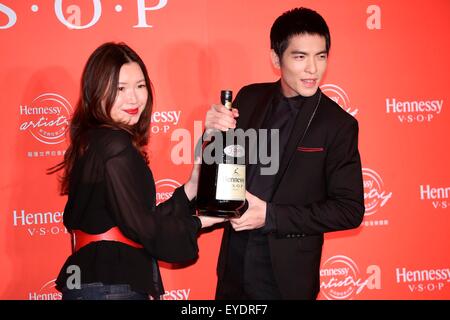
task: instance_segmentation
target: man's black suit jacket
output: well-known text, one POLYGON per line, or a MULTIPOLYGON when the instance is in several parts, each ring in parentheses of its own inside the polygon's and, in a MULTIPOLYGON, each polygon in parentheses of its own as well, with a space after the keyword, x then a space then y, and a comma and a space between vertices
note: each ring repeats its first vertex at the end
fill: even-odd
MULTIPOLYGON (((315 95, 306 99, 300 111, 283 155, 276 178, 275 190, 272 199, 267 204, 267 213, 273 217, 275 231, 268 235, 269 246, 274 275, 283 299, 316 299, 320 289, 320 279, 319 274, 323 240, 323 233, 328 232, 349 229, 358 227, 362 221, 364 213, 364 196, 361 163, 358 148, 358 123, 353 117, 325 95, 319 89, 315 95)), ((280 89, 280 82, 253 84, 241 89, 232 105, 239 110, 239 117, 237 121, 237 127, 242 129, 259 128, 272 101, 280 89)), ((229 235, 232 227, 227 223, 224 232, 218 264, 218 282, 222 280, 226 262, 233 256, 226 257, 229 235)))

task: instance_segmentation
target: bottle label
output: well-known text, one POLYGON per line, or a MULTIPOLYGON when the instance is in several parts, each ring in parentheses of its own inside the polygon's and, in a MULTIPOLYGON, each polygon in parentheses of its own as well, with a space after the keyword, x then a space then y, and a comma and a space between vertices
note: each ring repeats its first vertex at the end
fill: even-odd
POLYGON ((245 199, 246 184, 245 181, 245 165, 229 164, 219 164, 218 167, 216 197, 217 200, 231 200, 244 201, 245 199))
POLYGON ((230 145, 224 148, 224 152, 227 156, 232 157, 242 157, 245 155, 245 151, 244 148, 240 145, 230 145))

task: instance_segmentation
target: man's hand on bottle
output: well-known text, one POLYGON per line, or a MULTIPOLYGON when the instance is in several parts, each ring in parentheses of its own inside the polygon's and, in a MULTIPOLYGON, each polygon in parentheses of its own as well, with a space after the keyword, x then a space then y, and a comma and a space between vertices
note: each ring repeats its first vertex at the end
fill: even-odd
POLYGON ((205 122, 205 127, 207 135, 213 130, 217 130, 226 131, 230 128, 236 128, 236 122, 235 118, 239 116, 238 110, 234 108, 228 110, 225 106, 220 104, 221 105, 212 105, 210 109, 207 112, 205 122))
POLYGON ((260 228, 265 225, 266 211, 266 202, 262 200, 250 193, 251 192, 246 191, 246 198, 248 202, 249 207, 245 212, 240 218, 233 218, 229 220, 231 224, 235 231, 251 230, 260 228))

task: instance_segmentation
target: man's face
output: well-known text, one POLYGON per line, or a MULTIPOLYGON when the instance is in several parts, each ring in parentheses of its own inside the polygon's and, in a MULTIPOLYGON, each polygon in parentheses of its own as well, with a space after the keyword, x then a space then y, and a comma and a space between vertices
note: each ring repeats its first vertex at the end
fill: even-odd
POLYGON ((281 81, 282 93, 287 97, 291 97, 301 95, 306 97, 313 96, 317 90, 327 67, 327 62, 326 41, 323 36, 306 34, 299 34, 291 37, 287 48, 282 55, 281 61, 272 49, 272 60, 276 68, 280 69, 281 73, 281 81))

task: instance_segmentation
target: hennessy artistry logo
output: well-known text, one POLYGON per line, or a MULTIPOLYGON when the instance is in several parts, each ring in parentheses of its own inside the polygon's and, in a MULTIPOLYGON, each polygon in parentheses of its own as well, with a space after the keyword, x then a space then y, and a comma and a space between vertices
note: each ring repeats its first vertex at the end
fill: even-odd
POLYGON ((392 192, 386 191, 383 180, 378 173, 371 169, 367 168, 363 168, 362 170, 364 182, 364 188, 365 210, 366 208, 365 217, 373 214, 380 208, 384 207, 387 202, 392 196, 392 192))
POLYGON ((161 204, 159 203, 164 202, 172 197, 174 190, 182 185, 178 181, 171 179, 162 179, 155 182, 156 192, 156 205, 161 204))
POLYGON ((336 85, 332 84, 325 84, 321 86, 320 87, 321 91, 334 101, 343 109, 353 116, 354 116, 358 113, 358 109, 356 108, 352 109, 352 107, 350 103, 350 100, 347 94, 343 89, 336 85))
POLYGON ((320 285, 322 295, 329 300, 334 300, 353 299, 362 292, 365 288, 372 289, 381 289, 381 270, 379 266, 375 265, 371 265, 366 268, 366 274, 363 274, 359 269, 355 262, 349 257, 341 255, 337 255, 332 257, 325 261, 320 271, 321 284, 320 285))
POLYGON ((68 120, 72 112, 72 107, 68 100, 56 93, 44 93, 35 98, 28 106, 28 104, 20 105, 19 110, 22 121, 19 127, 20 131, 27 131, 39 142, 49 145, 58 144, 65 141, 65 134, 68 127, 68 120))
POLYGON ((57 279, 52 279, 41 286, 41 288, 37 291, 33 291, 28 293, 28 299, 31 300, 61 300, 62 296, 62 293, 56 291, 55 286, 56 286, 55 281, 57 279))

